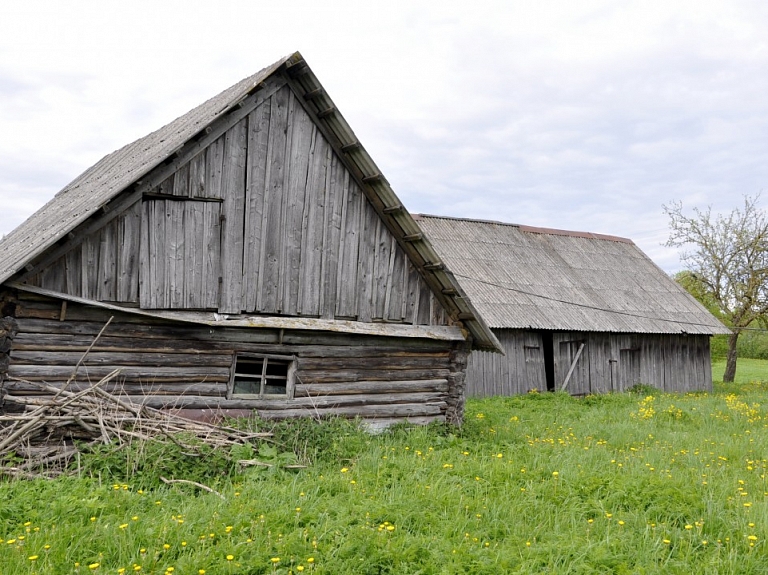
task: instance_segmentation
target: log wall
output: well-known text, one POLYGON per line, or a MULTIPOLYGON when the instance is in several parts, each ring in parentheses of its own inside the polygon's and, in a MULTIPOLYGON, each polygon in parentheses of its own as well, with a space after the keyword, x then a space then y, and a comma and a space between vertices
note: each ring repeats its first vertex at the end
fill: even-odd
MULTIPOLYGON (((463 414, 463 385, 468 343, 415 338, 400 338, 289 330, 218 328, 178 323, 118 312, 83 364, 72 390, 91 384, 119 367, 121 376, 104 387, 109 391, 126 395, 134 401, 156 407, 210 412, 236 410, 255 410, 263 418, 334 415, 364 418, 378 423, 448 421, 459 424, 463 414), (296 356, 294 399, 226 399, 234 356, 239 352, 296 356)), ((67 381, 79 359, 110 317, 110 311, 71 303, 67 306, 54 299, 20 292, 16 311, 18 331, 10 346, 8 376, 2 387, 10 395, 34 396, 42 393, 35 382, 45 382, 58 386, 67 381)))
MULTIPOLYGON (((712 380, 709 336, 701 335, 586 333, 582 332, 551 332, 553 387, 560 390, 582 343, 584 347, 569 379, 566 389, 570 394, 579 395, 625 391, 637 383, 647 384, 667 392, 708 391, 712 389, 712 380)), ((548 389, 546 376, 544 347, 547 340, 541 332, 494 329, 505 350, 506 355, 475 351, 470 356, 467 371, 467 395, 475 397, 522 394, 534 389, 541 391, 548 389)))

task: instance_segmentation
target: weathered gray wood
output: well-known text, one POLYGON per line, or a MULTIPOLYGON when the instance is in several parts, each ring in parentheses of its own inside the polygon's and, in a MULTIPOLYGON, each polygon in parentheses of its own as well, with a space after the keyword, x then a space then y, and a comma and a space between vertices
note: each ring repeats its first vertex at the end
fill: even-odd
POLYGON ((294 95, 288 94, 288 131, 286 145, 286 172, 284 192, 283 231, 283 263, 282 272, 281 308, 284 313, 295 316, 298 312, 299 300, 300 271, 303 245, 302 241, 308 215, 304 211, 311 209, 308 201, 309 175, 313 141, 313 127, 306 114, 297 113, 294 95))
POLYGON ((418 392, 447 392, 449 382, 445 379, 435 379, 433 380, 396 381, 365 381, 322 384, 300 384, 295 386, 295 397, 330 395, 368 394, 399 393, 405 391, 413 393, 418 392))
POLYGON ((328 155, 329 167, 326 172, 325 195, 325 203, 326 209, 322 229, 322 243, 321 266, 320 317, 324 319, 334 319, 338 289, 338 277, 341 249, 342 211, 344 199, 343 178, 343 167, 329 146, 328 155))
MULTIPOLYGON (((226 397, 227 383, 204 383, 172 382, 164 381, 161 385, 157 383, 151 384, 126 382, 118 383, 111 383, 101 386, 101 389, 115 395, 171 395, 176 396, 183 395, 213 397, 226 397)), ((49 395, 36 383, 10 380, 4 383, 4 388, 10 395, 19 396, 42 396, 49 395)), ((79 392, 91 387, 91 383, 73 382, 67 386, 67 390, 73 392, 79 392)), ((45 382, 54 387, 61 387, 64 382, 45 382)))
POLYGON ((264 231, 265 196, 267 184, 267 169, 270 114, 271 107, 269 100, 255 109, 248 117, 248 151, 246 177, 245 243, 243 295, 246 312, 254 312, 257 308, 257 297, 262 287, 260 272, 262 253, 262 242, 264 231))
MULTIPOLYGON (((370 369, 366 370, 358 369, 339 369, 337 370, 315 370, 311 371, 303 370, 297 374, 297 380, 305 384, 341 382, 362 381, 391 381, 393 377, 392 370, 385 369, 381 370, 370 369)), ((450 369, 412 369, 410 370, 397 370, 398 379, 406 380, 437 379, 447 378, 450 373, 450 369)))
MULTIPOLYGON (((126 210, 118 219, 118 238, 117 245, 119 253, 117 288, 117 302, 139 302, 138 288, 139 280, 139 265, 141 222, 141 203, 137 202, 126 210)), ((76 295, 80 294, 74 291, 67 291, 76 295)))
MULTIPOLYGON (((336 358, 332 357, 316 358, 299 358, 299 370, 326 369, 354 369, 402 370, 428 368, 441 368, 449 366, 449 358, 436 358, 432 356, 412 356, 410 357, 368 357, 356 358, 352 357, 336 358)), ((393 379, 396 374, 392 374, 393 379)))
POLYGON ((222 179, 223 191, 223 215, 221 251, 222 279, 219 310, 222 313, 239 313, 244 307, 242 299, 244 233, 245 208, 245 185, 247 146, 247 119, 243 119, 226 132, 224 146, 224 162, 222 179))
POLYGON ((336 316, 347 317, 358 317, 358 278, 359 263, 358 254, 361 241, 361 214, 364 200, 363 195, 351 179, 349 173, 344 170, 342 178, 342 190, 343 198, 341 231, 337 280, 336 281, 338 287, 335 311, 336 316))
POLYGON ((209 198, 218 198, 223 199, 223 186, 222 181, 223 175, 224 153, 224 145, 225 137, 223 134, 211 143, 205 152, 205 196, 209 198))
POLYGON ((382 223, 368 202, 363 202, 360 227, 361 231, 358 255, 358 292, 359 290, 357 317, 360 322, 370 322, 375 315, 375 292, 377 288, 375 284, 375 272, 376 250, 378 239, 378 232, 382 223))
MULTIPOLYGON (((96 382, 116 369, 121 369, 119 379, 144 382, 148 385, 165 381, 186 381, 228 382, 230 377, 230 371, 228 367, 189 367, 185 368, 157 366, 122 366, 113 364, 104 366, 82 366, 80 379, 89 379, 96 382)), ((65 380, 72 374, 72 366, 48 366, 16 364, 11 363, 8 372, 9 376, 32 381, 60 381, 65 380)))
MULTIPOLYGON (((229 367, 232 359, 232 353, 209 354, 140 352, 124 350, 120 352, 111 352, 91 351, 84 362, 87 367, 99 365, 137 366, 188 367, 200 366, 223 367, 229 367)), ((15 365, 34 365, 38 366, 47 365, 74 366, 82 356, 82 352, 74 351, 19 351, 14 349, 11 355, 11 359, 15 365)))
POLYGON ((262 254, 260 259, 259 280, 260 288, 258 296, 257 310, 263 313, 279 313, 279 297, 281 285, 280 281, 283 252, 283 229, 275 222, 283 223, 284 201, 284 190, 286 174, 286 151, 288 123, 288 106, 290 94, 286 87, 273 95, 271 99, 270 121, 268 142, 267 183, 264 202, 265 206, 262 243, 262 254))

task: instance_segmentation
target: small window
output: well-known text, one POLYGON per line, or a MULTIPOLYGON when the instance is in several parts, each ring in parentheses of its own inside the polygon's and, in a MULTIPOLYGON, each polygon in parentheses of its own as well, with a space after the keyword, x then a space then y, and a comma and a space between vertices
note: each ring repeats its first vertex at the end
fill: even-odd
POLYGON ((295 370, 295 358, 291 356, 237 354, 234 363, 230 383, 228 397, 247 398, 293 398, 293 382, 295 370))

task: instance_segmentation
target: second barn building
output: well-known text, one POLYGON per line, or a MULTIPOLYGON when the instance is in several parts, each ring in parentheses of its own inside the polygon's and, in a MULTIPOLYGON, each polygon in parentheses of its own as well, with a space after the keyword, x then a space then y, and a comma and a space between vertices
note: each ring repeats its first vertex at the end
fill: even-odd
POLYGON ((502 344, 506 355, 478 351, 471 354, 467 371, 467 391, 470 396, 514 395, 534 390, 565 390, 576 395, 622 391, 641 383, 674 393, 712 388, 710 336, 730 331, 645 255, 631 240, 619 237, 475 220, 430 216, 415 216, 441 257, 502 344))

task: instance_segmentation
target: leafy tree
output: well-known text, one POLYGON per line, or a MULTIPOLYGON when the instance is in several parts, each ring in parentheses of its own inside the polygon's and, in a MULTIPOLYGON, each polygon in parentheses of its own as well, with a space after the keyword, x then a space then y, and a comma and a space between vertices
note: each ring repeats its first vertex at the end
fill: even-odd
POLYGON ((689 247, 688 251, 682 252, 681 259, 688 269, 684 279, 693 289, 692 294, 731 328, 732 332, 728 339, 728 349, 723 382, 733 382, 736 370, 738 339, 743 330, 755 322, 763 320, 768 312, 768 218, 763 210, 758 207, 759 194, 753 197, 745 196, 743 207, 735 209, 727 215, 718 214, 713 215, 709 206, 705 211, 694 208, 692 216, 684 215, 681 201, 663 207, 670 220, 670 236, 666 245, 672 247, 689 247))

